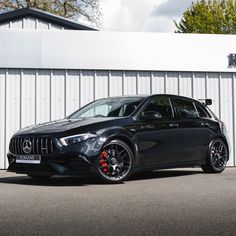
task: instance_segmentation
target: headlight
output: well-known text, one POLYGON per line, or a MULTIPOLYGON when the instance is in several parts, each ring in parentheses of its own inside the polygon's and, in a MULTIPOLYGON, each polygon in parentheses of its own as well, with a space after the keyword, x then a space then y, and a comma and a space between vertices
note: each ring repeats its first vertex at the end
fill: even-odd
POLYGON ((89 133, 85 133, 83 134, 76 135, 60 138, 61 143, 65 146, 66 146, 77 143, 84 141, 90 138, 94 138, 98 136, 95 134, 89 133))

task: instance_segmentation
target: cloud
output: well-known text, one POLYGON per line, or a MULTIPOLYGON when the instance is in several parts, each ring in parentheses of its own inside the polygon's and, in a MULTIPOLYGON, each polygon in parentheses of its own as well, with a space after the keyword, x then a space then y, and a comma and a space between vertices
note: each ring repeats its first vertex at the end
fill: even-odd
POLYGON ((191 5, 192 1, 193 0, 174 0, 174 4, 173 5, 173 0, 169 0, 157 6, 156 7, 153 12, 153 15, 159 16, 174 17, 180 17, 187 8, 191 5))
POLYGON ((175 28, 173 20, 179 20, 181 16, 185 9, 191 5, 192 0, 132 0, 101 0, 101 5, 103 16, 103 30, 122 31, 143 31, 166 32, 174 32, 175 28))

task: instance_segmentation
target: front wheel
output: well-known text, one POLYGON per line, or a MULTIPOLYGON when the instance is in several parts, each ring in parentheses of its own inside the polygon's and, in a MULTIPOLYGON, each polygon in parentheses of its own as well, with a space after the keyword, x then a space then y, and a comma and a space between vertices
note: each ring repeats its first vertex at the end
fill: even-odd
POLYGON ((102 149, 98 158, 98 167, 97 172, 99 177, 104 181, 108 183, 121 183, 128 178, 131 174, 133 170, 134 160, 134 155, 132 151, 128 145, 122 141, 120 140, 113 140, 106 144, 102 149))
POLYGON ((226 144, 223 140, 219 139, 214 139, 209 146, 208 155, 206 161, 206 163, 202 166, 201 166, 204 171, 208 173, 221 173, 226 167, 229 156, 228 149, 226 144))

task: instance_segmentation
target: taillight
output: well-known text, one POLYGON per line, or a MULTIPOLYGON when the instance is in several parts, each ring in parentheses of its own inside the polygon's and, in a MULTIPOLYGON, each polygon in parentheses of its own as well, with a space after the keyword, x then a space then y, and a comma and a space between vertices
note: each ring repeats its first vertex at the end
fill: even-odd
POLYGON ((221 130, 222 133, 226 136, 227 135, 227 131, 226 126, 224 122, 221 122, 220 126, 221 130))

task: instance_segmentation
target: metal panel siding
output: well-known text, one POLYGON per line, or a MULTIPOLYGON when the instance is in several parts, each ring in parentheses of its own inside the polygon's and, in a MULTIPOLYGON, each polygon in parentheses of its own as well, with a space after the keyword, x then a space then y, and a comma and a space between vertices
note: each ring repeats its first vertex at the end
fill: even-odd
POLYGON ((218 116, 219 116, 219 104, 220 106, 219 99, 219 73, 208 73, 207 78, 207 97, 212 99, 213 103, 211 107, 212 111, 218 116))
POLYGON ((51 116, 50 115, 50 105, 51 83, 50 85, 51 71, 49 70, 40 70, 36 71, 36 123, 41 123, 49 121, 51 116))
POLYGON ((80 107, 80 71, 78 70, 74 70, 76 71, 68 71, 66 79, 66 115, 69 115, 80 107))
POLYGON ((0 131, 1 129, 0 136, 0 169, 4 169, 4 162, 5 156, 4 158, 5 144, 5 130, 6 132, 5 125, 5 86, 6 74, 6 70, 0 70, 0 115, 0 131))
POLYGON ((138 94, 150 94, 150 90, 151 82, 150 84, 151 76, 151 72, 139 72, 138 77, 138 94))
POLYGON ((21 127, 35 123, 40 123, 51 120, 60 119, 76 110, 80 107, 96 99, 104 97, 133 94, 164 93, 178 94, 199 99, 207 97, 213 99, 213 104, 210 108, 226 123, 230 144, 231 142, 231 153, 229 166, 235 165, 235 136, 236 128, 235 124, 236 110, 236 98, 233 93, 236 89, 235 74, 231 73, 200 73, 188 72, 126 71, 66 70, 35 70, 23 69, 19 70, 7 69, 2 69, 0 72, 0 113, 5 115, 0 116, 0 128, 2 132, 0 134, 0 168, 7 167, 7 162, 4 157, 5 153, 8 149, 8 145, 11 135, 21 127), (5 79, 7 82, 5 87, 5 79))
POLYGON ((65 71, 61 70, 56 70, 52 72, 51 81, 51 120, 60 119, 65 117, 65 86, 65 71))
MULTIPOLYGON (((6 78, 6 105, 7 103, 6 110, 6 122, 5 120, 6 126, 6 135, 5 140, 6 138, 6 143, 5 150, 7 151, 8 149, 9 141, 11 137, 14 133, 20 129, 21 117, 20 99, 22 98, 20 97, 21 91, 21 81, 20 83, 21 77, 21 70, 18 70, 12 69, 7 71, 6 78)), ((7 166, 5 162, 5 167, 7 166)))
POLYGON ((161 94, 165 93, 165 85, 166 87, 165 78, 165 73, 163 72, 153 72, 152 74, 152 78, 151 85, 152 83, 151 89, 153 94, 156 94, 161 93, 161 94))
POLYGON ((108 87, 109 83, 108 85, 109 72, 107 71, 98 71, 96 72, 95 81, 95 99, 104 98, 104 97, 108 97, 108 87))
POLYGON ((62 26, 54 24, 49 23, 32 17, 27 17, 25 18, 24 18, 9 22, 10 23, 5 23, 0 25, 0 30, 1 28, 6 29, 23 29, 42 30, 44 29, 49 30, 47 29, 54 30, 64 30, 64 28, 62 26))
POLYGON ((179 74, 176 72, 168 72, 166 76, 166 93, 169 94, 178 94, 178 84, 179 74))
POLYGON ((235 156, 236 152, 236 120, 235 122, 236 114, 236 93, 235 95, 236 87, 236 75, 234 72, 232 80, 232 109, 233 121, 232 119, 233 125, 233 142, 231 144, 231 148, 233 148, 234 152, 234 156, 233 156, 234 161, 233 165, 236 166, 236 154, 235 156))
POLYGON ((10 25, 10 28, 17 29, 23 29, 23 19, 19 19, 21 20, 12 21, 10 25))
MULTIPOLYGON (((223 73, 221 74, 220 85, 220 104, 221 118, 227 125, 227 132, 229 139, 230 143, 233 144, 233 123, 232 100, 232 78, 233 74, 229 73, 223 73)), ((234 161, 232 157, 234 156, 234 147, 231 151, 231 157, 228 164, 231 166, 233 165, 234 161)))
POLYGON ((23 28, 26 29, 36 29, 36 19, 31 17, 26 17, 28 18, 24 18, 24 23, 23 28))
POLYGON ((110 72, 109 87, 109 95, 112 96, 119 96, 123 95, 124 91, 123 90, 123 72, 121 71, 112 71, 110 72))
POLYGON ((196 73, 192 76, 194 77, 193 80, 193 97, 196 99, 204 99, 206 95, 205 87, 206 85, 206 73, 196 73))
POLYGON ((22 82, 21 89, 22 89, 21 92, 22 95, 21 100, 21 124, 21 128, 31 125, 35 123, 35 108, 36 110, 35 103, 36 98, 35 95, 35 79, 36 75, 35 70, 25 70, 21 72, 21 84, 22 82))
POLYGON ((192 97, 192 73, 180 73, 179 76, 179 94, 183 96, 192 97))
POLYGON ((94 100, 95 98, 94 83, 95 85, 95 75, 94 71, 82 71, 81 84, 81 106, 82 106, 94 100))
POLYGON ((125 76, 123 81, 124 85, 123 83, 124 89, 124 95, 136 95, 137 93, 137 72, 130 71, 126 71, 124 74, 125 76))
POLYGON ((45 30, 43 29, 49 29, 49 23, 47 22, 43 22, 45 21, 38 20, 37 25, 37 29, 45 30))
POLYGON ((54 30, 62 30, 63 28, 64 27, 54 24, 50 24, 49 27, 49 29, 54 30))

